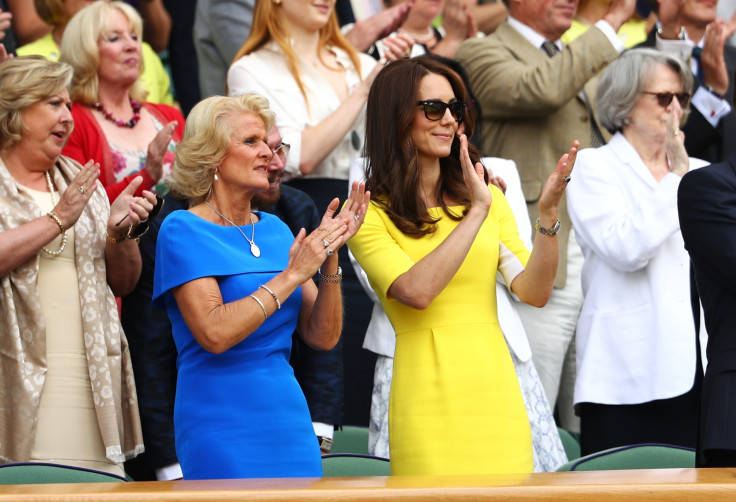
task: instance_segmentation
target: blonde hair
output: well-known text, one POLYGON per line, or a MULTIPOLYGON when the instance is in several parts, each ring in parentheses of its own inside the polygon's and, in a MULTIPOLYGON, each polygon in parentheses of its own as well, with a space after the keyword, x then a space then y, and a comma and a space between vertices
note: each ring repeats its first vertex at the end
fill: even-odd
MULTIPOLYGON (((142 21, 140 16, 134 8, 123 2, 117 0, 108 2, 95 2, 85 7, 75 14, 67 26, 62 39, 60 60, 68 63, 75 69, 70 90, 70 96, 73 101, 88 105, 94 103, 98 100, 98 86, 99 50, 98 43, 103 35, 109 28, 109 15, 116 10, 121 12, 127 19, 139 41, 142 40, 142 21)), ((139 79, 134 83, 129 92, 131 97, 139 101, 144 101, 147 95, 140 82, 140 76, 143 72, 143 60, 141 56, 139 74, 139 79)))
POLYGON ((212 186, 214 170, 221 165, 230 147, 233 130, 230 121, 230 117, 245 114, 253 114, 259 116, 263 121, 267 132, 273 127, 275 117, 270 109, 268 100, 261 95, 249 93, 236 97, 212 96, 201 101, 191 110, 187 118, 182 140, 177 146, 175 156, 175 164, 171 175, 168 180, 171 189, 189 199, 190 205, 193 206, 204 201, 212 186))
MULTIPOLYGON (((297 57, 289 41, 290 35, 281 10, 281 3, 276 3, 271 0, 256 0, 251 31, 249 36, 234 58, 233 62, 257 50, 271 40, 275 41, 281 50, 286 60, 287 67, 295 80, 309 108, 308 98, 298 70, 297 57)), ((325 47, 330 46, 338 47, 347 53, 359 76, 362 74, 358 52, 342 35, 334 8, 326 25, 320 29, 320 36, 317 49, 320 60, 326 65, 321 55, 325 47)))
POLYGON ((31 105, 56 95, 69 86, 72 78, 72 69, 68 64, 49 61, 39 56, 28 56, 9 59, 0 65, 0 151, 11 148, 20 142, 23 134, 27 129, 22 119, 22 112, 31 105))

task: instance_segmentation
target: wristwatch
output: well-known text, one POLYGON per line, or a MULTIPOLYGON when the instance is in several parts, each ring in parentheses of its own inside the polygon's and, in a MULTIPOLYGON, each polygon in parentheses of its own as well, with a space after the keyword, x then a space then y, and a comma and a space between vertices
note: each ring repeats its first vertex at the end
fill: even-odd
POLYGON ((559 220, 557 220, 553 228, 546 228, 541 226, 538 217, 535 223, 535 229, 540 233, 546 235, 551 235, 549 236, 557 235, 560 229, 561 225, 559 220))
POLYGON ((322 436, 317 436, 321 452, 326 454, 330 452, 332 448, 333 444, 333 440, 330 438, 322 436))

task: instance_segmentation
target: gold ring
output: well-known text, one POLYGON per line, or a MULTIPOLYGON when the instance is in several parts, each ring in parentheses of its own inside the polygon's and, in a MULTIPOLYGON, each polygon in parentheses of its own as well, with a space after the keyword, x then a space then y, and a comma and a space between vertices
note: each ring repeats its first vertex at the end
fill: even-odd
POLYGON ((81 187, 78 187, 79 192, 84 195, 86 192, 86 188, 83 186, 79 186, 81 187))
POLYGON ((680 134, 680 129, 675 129, 672 133, 673 136, 679 136, 680 134))

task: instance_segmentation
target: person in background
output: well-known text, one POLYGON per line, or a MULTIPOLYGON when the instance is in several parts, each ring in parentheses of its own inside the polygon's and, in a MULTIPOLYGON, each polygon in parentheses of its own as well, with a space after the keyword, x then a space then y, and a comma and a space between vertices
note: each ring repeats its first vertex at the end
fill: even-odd
POLYGON ((191 111, 182 142, 177 149, 176 166, 170 181, 172 190, 189 198, 190 210, 173 212, 164 222, 158 237, 153 297, 159 306, 166 306, 178 352, 178 372, 175 409, 176 450, 185 479, 321 476, 321 460, 306 401, 288 362, 292 334, 296 328, 307 343, 315 349, 332 349, 339 338, 342 321, 341 275, 336 252, 357 230, 363 222, 369 195, 357 184, 338 215, 339 199, 331 202, 318 229, 308 235, 303 228, 294 239, 287 226, 276 217, 252 208, 253 195, 270 189, 268 165, 273 154, 267 143, 267 134, 274 122, 266 98, 253 94, 236 97, 208 97, 191 111), (311 279, 320 273, 319 288, 311 279))
POLYGON ((713 163, 725 160, 736 152, 736 144, 732 139, 736 133, 736 115, 733 109, 733 86, 732 77, 736 68, 736 48, 724 45, 736 28, 736 19, 726 22, 716 17, 717 2, 703 2, 691 0, 662 0, 649 2, 661 21, 656 29, 652 30, 647 39, 641 46, 655 48, 688 62, 694 78, 694 83, 691 114, 682 128, 685 134, 685 147, 690 155, 713 163))
POLYGON ((184 126, 184 118, 179 111, 171 106, 147 102, 140 78, 141 58, 141 20, 136 10, 127 4, 119 1, 106 2, 96 1, 79 11, 68 24, 62 44, 62 61, 69 62, 75 70, 70 93, 75 105, 72 110, 76 126, 64 150, 64 154, 77 160, 91 158, 100 163, 102 171, 101 179, 111 199, 135 176, 143 176, 143 188, 152 189, 162 195, 167 192, 166 177, 171 170, 176 142, 180 141, 184 126))
POLYGON ((478 474, 531 472, 534 467, 530 427, 513 364, 498 323, 495 292, 496 274, 500 271, 509 289, 524 302, 544 306, 552 290, 557 262, 558 205, 572 170, 578 142, 561 159, 545 186, 540 201, 539 232, 531 254, 525 249, 507 202, 499 188, 487 185, 487 176, 474 149, 469 147, 465 134, 472 136, 475 119, 473 104, 460 77, 448 67, 426 56, 392 62, 377 76, 368 99, 366 130, 367 183, 373 197, 362 228, 349 244, 386 311, 397 334, 389 412, 391 472, 396 475, 478 474), (462 122, 463 134, 457 135, 462 122))
POLYGON ((698 292, 704 311, 704 319, 707 330, 707 365, 704 378, 698 420, 696 467, 736 467, 736 417, 730 403, 733 393, 736 370, 736 340, 734 336, 736 289, 735 265, 736 261, 736 246, 734 230, 736 223, 736 155, 724 163, 714 164, 688 173, 683 177, 678 189, 678 212, 682 235, 693 266, 698 292))
MULTIPOLYGON (((580 36, 604 16, 608 10, 610 1, 605 0, 580 0, 578 5, 570 27, 561 37, 563 43, 568 44, 580 36)), ((648 34, 647 28, 648 24, 648 20, 640 16, 635 9, 633 16, 620 27, 617 33, 618 36, 627 48, 631 48, 645 41, 648 34)))
MULTIPOLYGON (((16 50, 18 55, 40 55, 52 61, 57 61, 61 58, 63 36, 70 21, 82 8, 97 0, 32 0, 41 19, 54 28, 44 36, 20 47, 16 50)), ((142 65, 141 84, 148 93, 148 101, 154 103, 174 104, 170 89, 170 80, 158 56, 148 43, 142 42, 141 47, 143 61, 142 65)), ((99 18, 87 20, 97 25, 104 23, 104 19, 99 18)), ((107 26, 95 26, 95 29, 102 31, 107 26)), ((137 38, 142 41, 142 29, 137 38)))
POLYGON ((688 158, 679 125, 688 108, 693 76, 679 58, 650 49, 636 49, 625 52, 607 68, 601 79, 596 99, 601 123, 615 134, 608 144, 596 149, 582 149, 578 155, 575 177, 567 189, 569 211, 585 259, 581 275, 584 300, 577 327, 577 378, 575 388, 575 405, 581 421, 581 453, 585 455, 619 446, 641 443, 660 443, 694 447, 702 371, 696 343, 700 306, 692 308, 689 259, 680 233, 676 203, 677 189, 683 174, 705 162, 688 158))
POLYGON ((98 181, 100 167, 91 160, 83 166, 60 153, 73 127, 68 88, 73 72, 67 64, 20 56, 0 65, 0 237, 2 293, 0 297, 0 338, 3 351, 0 430, 0 463, 36 461, 65 464, 125 475, 121 462, 144 451, 128 344, 121 327, 114 295, 129 293, 140 273, 140 255, 135 240, 125 238, 149 217, 157 201, 153 193, 144 190, 142 197, 132 196, 142 179, 134 179, 111 205, 98 181), (126 226, 115 226, 125 218, 126 226))

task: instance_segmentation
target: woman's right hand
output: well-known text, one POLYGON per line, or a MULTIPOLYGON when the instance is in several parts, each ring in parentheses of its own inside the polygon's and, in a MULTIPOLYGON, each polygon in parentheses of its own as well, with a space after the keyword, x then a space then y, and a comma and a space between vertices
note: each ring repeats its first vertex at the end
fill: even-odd
POLYGON ((148 145, 146 160, 145 169, 155 181, 159 181, 163 174, 163 160, 178 124, 177 120, 166 124, 156 135, 152 141, 148 145))
MULTIPOLYGON (((669 167, 671 172, 681 177, 689 171, 689 158, 684 145, 684 134, 679 127, 682 115, 682 111, 679 107, 673 105, 671 111, 667 114, 664 145, 669 167)), ((677 101, 673 99, 673 104, 677 101)))
POLYGON ((67 187, 53 211, 66 229, 71 228, 77 221, 92 195, 99 185, 97 181, 100 175, 100 165, 92 160, 89 160, 67 187))

